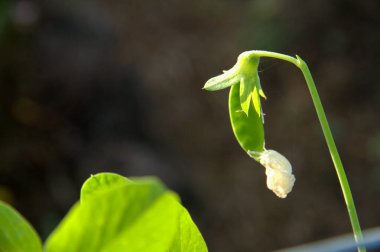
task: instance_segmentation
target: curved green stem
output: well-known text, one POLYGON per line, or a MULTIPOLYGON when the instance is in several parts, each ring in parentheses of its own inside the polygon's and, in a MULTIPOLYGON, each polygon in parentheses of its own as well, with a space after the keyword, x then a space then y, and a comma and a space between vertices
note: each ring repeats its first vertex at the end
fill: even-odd
POLYGON ((295 58, 284 54, 267 51, 257 50, 253 50, 248 52, 251 54, 259 57, 269 57, 279 59, 290 62, 290 63, 294 64, 298 67, 299 67, 299 63, 298 59, 295 58))
POLYGON ((271 57, 287 61, 294 64, 302 71, 311 95, 322 129, 336 171, 340 184, 348 212, 357 246, 359 252, 365 252, 366 248, 363 244, 363 237, 353 198, 344 168, 336 147, 325 113, 310 71, 306 63, 299 57, 295 58, 287 55, 265 51, 249 51, 254 55, 261 57, 271 57))

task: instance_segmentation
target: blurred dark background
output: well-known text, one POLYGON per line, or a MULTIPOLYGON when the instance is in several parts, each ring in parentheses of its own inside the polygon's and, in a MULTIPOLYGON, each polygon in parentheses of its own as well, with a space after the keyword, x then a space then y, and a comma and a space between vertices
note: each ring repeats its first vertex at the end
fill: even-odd
POLYGON ((230 125, 227 108, 228 90, 212 93, 201 90, 207 79, 234 65, 241 51, 256 49, 271 50, 293 55, 298 54, 308 63, 314 76, 350 181, 362 227, 366 229, 380 225, 380 82, 380 1, 327 0, 311 1, 292 0, 230 1, 224 0, 166 1, 126 0, 15 1, 1 0, 0 5, 0 199, 11 202, 34 226, 44 239, 78 198, 81 183, 92 174, 103 171, 112 171, 128 176, 156 175, 172 189, 178 192, 198 225, 211 251, 269 251, 351 232, 344 202, 331 160, 305 83, 300 72, 292 65, 275 60, 263 59, 260 69, 261 81, 268 100, 264 102, 266 138, 267 146, 284 154, 292 163, 297 181, 292 193, 283 201, 266 188, 264 169, 245 154, 236 143, 230 125))

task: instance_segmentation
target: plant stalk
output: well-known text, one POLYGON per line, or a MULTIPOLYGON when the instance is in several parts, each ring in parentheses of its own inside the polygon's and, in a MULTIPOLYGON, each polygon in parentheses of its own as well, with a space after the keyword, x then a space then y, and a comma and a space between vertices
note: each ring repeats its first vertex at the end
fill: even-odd
POLYGON ((366 249, 363 243, 363 236, 352 195, 345 171, 332 135, 322 104, 313 79, 310 71, 306 63, 299 57, 295 58, 287 55, 265 51, 251 51, 253 55, 261 57, 271 57, 287 61, 294 64, 302 71, 312 98, 322 129, 336 171, 340 184, 348 212, 355 239, 359 252, 365 252, 366 249))

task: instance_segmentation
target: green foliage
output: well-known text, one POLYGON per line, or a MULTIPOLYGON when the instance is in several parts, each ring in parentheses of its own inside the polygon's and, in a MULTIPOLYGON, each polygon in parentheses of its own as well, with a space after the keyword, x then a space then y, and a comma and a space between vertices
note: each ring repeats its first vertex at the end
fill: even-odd
POLYGON ((85 182, 81 192, 81 202, 76 204, 58 227, 47 240, 46 247, 46 252, 52 252, 69 251, 73 252, 100 251, 208 251, 202 237, 185 208, 181 206, 176 195, 166 189, 157 179, 149 178, 130 180, 115 174, 104 173, 93 176, 85 182))
MULTIPOLYGON (((81 200, 75 204, 65 218, 47 240, 44 251, 49 252, 59 252, 63 251, 78 252, 99 252, 144 251, 207 252, 207 247, 199 231, 187 211, 179 202, 178 196, 169 190, 158 180, 151 177, 130 179, 111 173, 100 173, 88 179, 84 184, 81 191, 81 200)), ((0 204, 0 252, 41 252, 42 248, 40 240, 34 231, 18 213, 5 204, 0 204)))
POLYGON ((30 225, 19 213, 10 206, 0 201, 0 252, 42 252, 42 245, 40 239, 33 228, 30 225))

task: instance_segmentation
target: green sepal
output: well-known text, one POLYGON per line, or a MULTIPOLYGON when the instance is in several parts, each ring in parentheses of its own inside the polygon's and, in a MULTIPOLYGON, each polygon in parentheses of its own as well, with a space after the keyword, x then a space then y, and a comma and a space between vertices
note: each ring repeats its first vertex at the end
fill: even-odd
POLYGON ((248 116, 250 104, 252 100, 255 111, 258 115, 260 118, 262 115, 262 110, 261 105, 260 96, 266 99, 266 97, 261 87, 259 77, 257 74, 253 77, 247 78, 242 78, 241 82, 240 83, 240 99, 241 107, 244 113, 248 116))
POLYGON ((203 88, 209 91, 215 91, 223 89, 239 83, 241 76, 236 70, 236 67, 233 67, 233 68, 227 71, 226 71, 222 74, 212 78, 207 81, 203 88))
POLYGON ((260 118, 262 115, 262 111, 261 106, 260 97, 259 93, 258 88, 259 87, 255 86, 253 91, 252 94, 252 98, 253 104, 255 111, 258 115, 260 118))
POLYGON ((248 116, 249 109, 253 93, 255 86, 253 80, 250 78, 242 78, 240 82, 240 86, 239 91, 240 100, 241 108, 246 115, 248 116))
POLYGON ((264 92, 263 91, 262 86, 261 88, 261 83, 259 78, 257 75, 258 82, 257 83, 259 91, 259 95, 265 99, 267 99, 267 98, 264 92))
MULTIPOLYGON (((229 103, 229 111, 232 128, 235 136, 238 142, 243 149, 248 153, 248 151, 261 152, 264 150, 265 141, 264 140, 264 132, 263 121, 260 117, 260 113, 257 113, 254 108, 253 108, 249 108, 248 116, 242 111, 239 94, 240 90, 239 85, 235 85, 230 88, 229 103)), ((250 102, 249 105, 252 107, 254 103, 250 102)))

